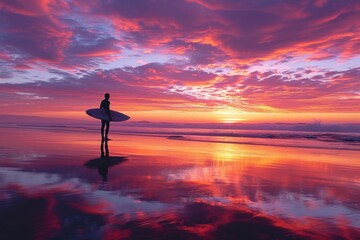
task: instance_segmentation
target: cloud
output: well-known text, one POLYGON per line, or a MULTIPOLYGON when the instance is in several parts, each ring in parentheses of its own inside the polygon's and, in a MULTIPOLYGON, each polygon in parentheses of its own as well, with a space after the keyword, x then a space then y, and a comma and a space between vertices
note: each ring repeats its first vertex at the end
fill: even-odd
POLYGON ((92 28, 86 28, 82 26, 77 26, 72 29, 73 33, 73 37, 71 42, 67 50, 69 53, 69 55, 82 56, 104 56, 113 54, 117 53, 121 53, 121 49, 116 46, 117 42, 117 39, 113 37, 109 34, 105 32, 100 29, 92 28))
POLYGON ((3 50, 13 57, 18 54, 25 61, 42 61, 47 63, 68 66, 86 66, 91 63, 96 65, 102 62, 112 61, 116 55, 120 56, 123 49, 147 49, 173 55, 182 55, 188 59, 190 65, 207 65, 226 61, 245 64, 256 60, 281 59, 285 54, 297 56, 304 54, 309 55, 309 59, 329 59, 339 57, 350 58, 359 54, 357 30, 359 25, 356 20, 358 13, 357 3, 352 1, 341 2, 327 1, 289 3, 281 1, 273 1, 271 5, 266 2, 240 1, 170 1, 94 1, 90 4, 85 5, 80 2, 74 1, 65 4, 60 1, 28 1, 2 1, 2 32, 6 33, 1 39, 3 50))
MULTIPOLYGON (((2 46, 1 49, 11 55, 17 55, 25 61, 35 60, 48 62, 61 61, 64 57, 63 51, 67 45, 71 36, 71 32, 60 22, 48 15, 35 12, 28 12, 24 15, 19 13, 24 12, 16 9, 14 12, 6 11, 6 8, 1 10, 1 22, 3 23, 1 26, 2 36, 0 40, 2 46)), ((28 11, 32 10, 34 11, 37 9, 27 9, 28 11)))
POLYGON ((75 77, 67 73, 56 70, 51 70, 52 73, 60 76, 48 82, 40 81, 30 83, 12 84, 9 83, 1 84, 1 92, 5 94, 1 98, 1 105, 5 108, 9 110, 14 107, 11 103, 16 102, 18 106, 22 106, 22 111, 40 111, 46 109, 50 106, 55 111, 74 110, 78 110, 86 105, 91 106, 98 103, 94 103, 94 99, 101 100, 104 92, 111 92, 113 100, 120 102, 127 108, 134 110, 139 109, 143 109, 148 107, 166 109, 172 106, 184 108, 194 99, 188 95, 183 95, 168 91, 169 86, 176 83, 183 85, 201 84, 212 81, 216 75, 199 71, 182 70, 171 65, 150 64, 134 68, 130 67, 107 70, 100 70, 89 73, 81 77, 75 77), (36 98, 32 98, 33 101, 29 101, 29 96, 40 96, 36 98), (28 94, 17 94, 20 92, 28 94))
POLYGON ((360 84, 358 80, 360 73, 360 69, 356 68, 345 71, 320 71, 301 69, 290 71, 268 71, 262 72, 256 71, 240 75, 215 74, 200 70, 186 70, 170 64, 152 63, 136 67, 128 67, 105 70, 100 69, 77 76, 55 69, 49 71, 58 76, 50 81, 40 81, 15 84, 5 83, 1 84, 1 106, 7 111, 14 107, 20 108, 24 111, 43 111, 51 106, 54 111, 82 111, 85 105, 90 106, 98 105, 98 101, 102 98, 103 93, 110 92, 115 103, 119 103, 127 110, 164 109, 162 110, 181 109, 188 112, 203 107, 202 111, 211 111, 223 106, 231 106, 246 111, 271 111, 331 112, 336 111, 359 112, 358 103, 360 84))
POLYGON ((2 23, 0 27, 2 34, 0 38, 1 45, 0 50, 9 58, 14 62, 18 62, 23 65, 32 65, 51 66, 66 69, 80 67, 93 67, 104 61, 108 61, 114 59, 113 54, 121 54, 121 48, 118 40, 109 33, 104 30, 104 26, 91 26, 83 22, 71 11, 69 6, 59 1, 36 1, 22 2, 18 1, 10 2, 2 3, 1 16, 0 18, 2 23))
POLYGON ((0 2, 0 76, 3 96, 1 105, 9 109, 13 107, 30 112, 31 108, 40 109, 50 103, 57 109, 76 109, 80 107, 76 102, 80 96, 90 105, 104 92, 112 91, 130 107, 138 109, 208 109, 229 106, 235 107, 242 111, 280 111, 331 112, 344 111, 355 112, 359 110, 356 103, 359 97, 358 69, 353 67, 339 69, 325 70, 322 64, 329 63, 336 68, 335 60, 350 61, 359 55, 358 17, 360 6, 356 1, 302 1, 296 2, 272 1, 212 1, 208 0, 140 1, 93 1, 87 4, 77 0, 67 2, 55 0, 7 1, 0 2), (18 92, 30 94, 27 99, 18 92), (138 56, 135 61, 128 56, 138 56), (141 61, 149 64, 139 65, 141 61), (29 101, 29 96, 36 96, 29 101))
POLYGON ((304 77, 303 74, 307 71, 301 71, 297 74, 273 73, 273 75, 266 74, 264 78, 259 72, 253 72, 242 81, 244 88, 243 96, 255 105, 266 105, 271 107, 285 110, 310 111, 337 111, 354 112, 358 111, 355 102, 359 93, 357 91, 360 87, 360 83, 356 80, 360 74, 360 68, 353 69, 341 72, 337 71, 320 73, 312 77, 304 77), (343 96, 353 96, 348 98, 344 99, 343 96))
POLYGON ((321 55, 325 58, 333 58, 339 55, 346 57, 351 57, 357 55, 357 35, 353 30, 359 27, 356 20, 358 10, 355 2, 317 2, 313 4, 309 2, 287 3, 280 1, 273 1, 271 5, 264 2, 242 1, 241 3, 234 1, 215 2, 207 1, 172 1, 171 3, 160 1, 153 2, 145 1, 140 4, 136 2, 128 2, 109 1, 101 3, 95 12, 107 16, 120 31, 124 31, 131 40, 136 44, 147 47, 159 48, 163 44, 171 50, 171 44, 179 40, 190 45, 202 41, 217 49, 218 52, 226 52, 228 59, 248 60, 278 58, 287 52, 295 55, 302 54, 321 55))

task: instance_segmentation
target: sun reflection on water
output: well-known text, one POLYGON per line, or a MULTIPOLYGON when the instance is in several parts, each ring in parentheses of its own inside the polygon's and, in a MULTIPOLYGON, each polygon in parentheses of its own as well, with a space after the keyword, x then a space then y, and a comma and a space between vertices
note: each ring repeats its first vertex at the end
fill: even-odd
MULTIPOLYGON (((36 231, 45 235, 51 232, 57 236, 75 235, 82 231, 99 236, 122 236, 129 239, 139 233, 136 229, 151 227, 153 233, 159 234, 166 224, 171 227, 170 235, 176 233, 187 238, 223 235, 222 226, 250 224, 249 228, 257 226, 258 222, 249 220, 259 217, 269 225, 270 232, 266 232, 267 236, 275 236, 280 233, 305 236, 311 232, 310 236, 321 236, 326 239, 342 229, 352 236, 358 232, 360 215, 358 210, 360 165, 356 151, 335 151, 319 149, 291 148, 208 142, 180 141, 161 137, 113 135, 114 140, 109 142, 109 162, 104 162, 100 155, 100 143, 97 133, 58 133, 35 130, 21 131, 24 137, 20 140, 10 136, 18 130, 3 130, 3 134, 9 136, 6 144, 19 150, 15 152, 9 148, 1 150, 0 159, 2 165, 0 169, 0 207, 5 216, 22 216, 22 211, 28 211, 33 218, 38 214, 57 220, 47 223, 41 220, 36 231), (36 199, 40 199, 39 210, 36 214, 30 210, 36 199), (106 185, 101 185, 105 180, 99 169, 104 167, 104 163, 108 164, 106 174, 106 185), (311 228, 313 223, 323 227, 323 231, 318 231, 311 228), (25 162, 18 156, 28 156, 25 162)), ((11 221, 6 224, 11 227, 15 224, 11 221)), ((29 225, 27 220, 17 220, 29 225)))

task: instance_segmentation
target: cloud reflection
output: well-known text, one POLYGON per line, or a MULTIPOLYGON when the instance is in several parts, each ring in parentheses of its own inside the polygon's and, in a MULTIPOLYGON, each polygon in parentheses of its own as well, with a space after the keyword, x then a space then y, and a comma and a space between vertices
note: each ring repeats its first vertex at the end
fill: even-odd
POLYGON ((132 159, 111 167, 110 188, 98 189, 99 177, 95 171, 84 167, 84 162, 93 168, 104 163, 103 159, 85 161, 91 157, 99 154, 99 140, 91 142, 90 138, 99 139, 98 132, 64 131, 56 130, 56 134, 50 130, 10 128, 3 131, 8 143, 20 151, 2 150, 0 155, 2 167, 0 171, 0 236, 5 239, 22 239, 28 236, 40 239, 57 238, 83 238, 90 239, 109 238, 132 239, 136 238, 183 239, 274 239, 318 239, 355 238, 359 234, 358 205, 359 194, 357 177, 359 168, 356 151, 333 151, 321 149, 289 148, 262 146, 201 142, 176 141, 160 137, 117 135, 111 146, 111 153, 120 153, 132 159), (19 161, 14 155, 29 156, 31 161, 19 161), (21 131, 21 140, 11 136, 19 136, 21 131))

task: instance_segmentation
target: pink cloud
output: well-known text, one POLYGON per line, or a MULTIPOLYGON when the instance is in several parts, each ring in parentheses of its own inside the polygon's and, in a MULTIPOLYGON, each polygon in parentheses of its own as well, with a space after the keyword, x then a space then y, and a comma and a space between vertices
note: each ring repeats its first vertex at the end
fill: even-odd
POLYGON ((284 111, 296 110, 303 111, 358 111, 357 104, 359 88, 359 69, 346 70, 321 71, 305 69, 277 70, 267 70, 261 63, 269 59, 278 64, 293 63, 299 56, 308 61, 338 58, 351 58, 357 56, 360 48, 358 39, 359 25, 357 18, 360 8, 356 1, 302 1, 291 3, 281 1, 265 2, 243 1, 194 1, 93 1, 85 5, 80 1, 35 1, 1 1, 1 5, 0 70, 0 78, 7 82, 24 77, 31 79, 32 83, 14 84, 2 83, 1 106, 8 111, 14 108, 30 111, 29 106, 39 111, 50 103, 57 109, 80 109, 80 104, 74 104, 81 95, 87 105, 94 104, 95 98, 110 90, 122 97, 117 99, 126 103, 129 108, 189 109, 188 105, 195 104, 204 108, 223 105, 237 106, 250 111, 264 111, 261 107, 265 106, 284 111), (147 64, 135 67, 133 63, 127 63, 128 52, 139 54, 146 52, 147 64), (45 78, 29 76, 35 74, 30 70, 47 69, 45 78), (248 72, 257 65, 263 68, 256 72, 248 72), (114 61, 121 58, 123 62, 118 67, 114 61), (163 53, 168 60, 158 60, 163 53))
POLYGON ((318 2, 314 4, 302 2, 289 4, 281 2, 269 4, 249 2, 244 1, 240 3, 231 1, 227 1, 216 3, 208 1, 174 1, 170 4, 160 2, 143 2, 140 7, 134 2, 123 2, 109 1, 100 5, 94 12, 107 16, 120 31, 125 31, 129 39, 135 44, 156 48, 162 45, 168 46, 171 52, 171 43, 179 39, 188 45, 204 41, 211 46, 218 49, 215 53, 226 52, 229 59, 239 59, 243 60, 277 58, 286 52, 295 54, 312 53, 314 58, 318 54, 326 58, 332 58, 340 54, 345 57, 350 57, 357 53, 355 46, 356 33, 352 30, 358 28, 357 20, 357 10, 352 6, 357 3, 345 2, 333 4, 325 2, 318 2), (221 3, 226 7, 220 8, 221 3), (331 54, 327 54, 330 48, 331 54))
POLYGON ((360 73, 358 68, 345 71, 320 72, 312 77, 306 75, 307 70, 302 69, 291 72, 270 71, 262 72, 253 72, 246 75, 229 76, 225 75, 220 76, 200 71, 182 70, 173 65, 149 64, 137 67, 128 67, 109 70, 99 70, 77 78, 66 72, 51 71, 60 77, 55 81, 14 84, 1 84, 1 106, 4 112, 19 111, 43 111, 51 106, 54 111, 82 111, 84 107, 98 105, 99 100, 105 92, 110 92, 115 103, 119 103, 127 110, 162 109, 181 109, 189 111, 200 106, 210 110, 215 106, 232 106, 249 111, 267 111, 261 108, 267 106, 281 111, 330 112, 338 111, 353 112, 359 112, 358 103, 360 86, 358 80, 360 73))
POLYGON ((313 111, 336 111, 355 112, 359 111, 356 102, 359 95, 356 91, 360 88, 360 84, 357 80, 360 74, 359 68, 341 72, 333 71, 311 77, 304 77, 298 73, 299 78, 293 77, 295 75, 277 74, 266 77, 262 77, 260 73, 254 72, 247 77, 243 82, 245 89, 242 96, 246 97, 253 105, 265 105, 284 110, 313 111))
POLYGON ((71 33, 58 23, 45 16, 31 16, 19 15, 7 12, 3 12, 1 18, 3 22, 5 22, 3 29, 5 35, 1 40, 2 47, 13 59, 15 54, 19 60, 20 58, 24 64, 29 61, 53 62, 60 61, 64 58, 63 52, 68 43, 71 33))
POLYGON ((4 34, 0 41, 1 45, 0 50, 9 58, 14 62, 20 62, 16 66, 24 65, 31 65, 39 63, 53 66, 66 68, 79 66, 93 65, 103 59, 107 60, 111 59, 111 54, 120 54, 121 52, 116 38, 98 28, 83 26, 78 22, 70 10, 69 6, 60 1, 36 1, 22 2, 18 1, 10 2, 2 3, 2 13, 0 18, 3 23, 1 30, 4 34))
POLYGON ((281 1, 268 4, 260 2, 246 1, 239 2, 235 1, 182 1, 158 1, 154 2, 144 1, 95 1, 90 4, 85 5, 75 1, 65 4, 60 1, 6 1, 2 3, 2 20, 5 24, 2 31, 7 35, 1 42, 7 53, 21 55, 25 60, 48 61, 59 66, 86 66, 86 64, 112 60, 111 55, 122 54, 122 48, 148 48, 168 54, 181 54, 189 59, 189 64, 204 65, 226 61, 239 62, 280 58, 285 54, 295 55, 308 54, 311 59, 325 59, 340 56, 347 58, 358 55, 357 30, 359 26, 357 19, 358 10, 356 2, 338 2, 318 1, 313 4, 309 2, 285 3, 281 1), (105 25, 112 23, 111 28, 105 25), (90 22, 97 23, 92 26, 90 22), (117 33, 110 30, 116 29, 117 33))
POLYGON ((90 73, 80 78, 74 77, 67 73, 52 71, 52 73, 60 75, 58 80, 49 82, 40 82, 17 84, 1 84, 1 106, 5 112, 14 111, 14 107, 20 111, 30 112, 33 111, 43 111, 50 106, 55 111, 62 111, 66 110, 71 111, 81 111, 86 106, 97 106, 103 95, 106 91, 112 93, 112 99, 127 108, 134 110, 147 108, 149 107, 167 109, 175 106, 186 108, 186 104, 197 99, 188 96, 169 92, 168 88, 175 83, 182 84, 201 84, 212 80, 215 75, 199 71, 184 71, 170 65, 151 64, 135 68, 128 67, 123 69, 104 70, 90 73), (16 102, 16 106, 11 105, 16 102))

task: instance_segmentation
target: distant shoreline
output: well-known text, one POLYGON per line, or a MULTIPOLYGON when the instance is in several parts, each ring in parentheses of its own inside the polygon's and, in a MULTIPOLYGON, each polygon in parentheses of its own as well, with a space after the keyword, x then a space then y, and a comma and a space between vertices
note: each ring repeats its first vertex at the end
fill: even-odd
MULTIPOLYGON (((171 140, 178 141, 206 142, 213 143, 236 144, 256 145, 269 146, 319 149, 360 151, 360 133, 342 133, 320 132, 287 131, 281 130, 250 130, 208 129, 178 128, 180 129, 168 128, 132 127, 131 128, 121 125, 121 127, 113 127, 110 132, 111 135, 126 135, 143 136, 167 138, 171 140)), ((99 127, 97 124, 77 125, 43 124, 10 124, 8 125, 0 123, 0 128, 32 129, 36 130, 68 132, 99 133, 99 127)))

